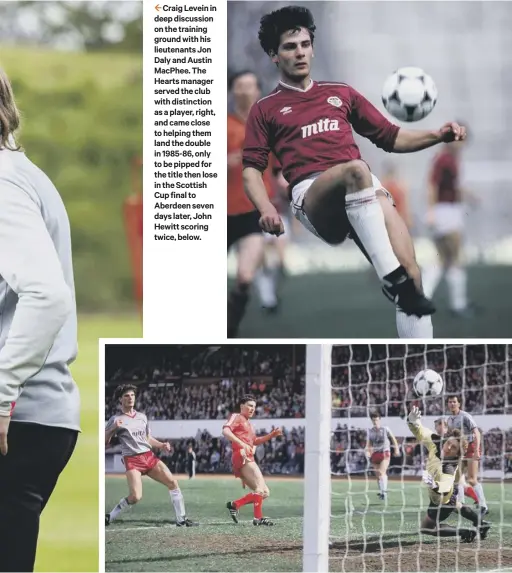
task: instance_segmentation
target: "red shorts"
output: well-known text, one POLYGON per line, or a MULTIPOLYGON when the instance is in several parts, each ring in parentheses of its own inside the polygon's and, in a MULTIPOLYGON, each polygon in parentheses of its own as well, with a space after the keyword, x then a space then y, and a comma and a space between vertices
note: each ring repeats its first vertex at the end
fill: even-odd
MULTIPOLYGON (((468 444, 468 446, 465 457, 466 459, 470 459, 474 457, 476 452, 475 446, 475 442, 472 442, 468 444)), ((482 452, 480 447, 478 451, 478 456, 481 456, 482 452)))
POLYGON ((123 460, 126 470, 137 470, 143 475, 147 474, 150 471, 157 465, 160 460, 151 450, 147 452, 130 456, 125 456, 123 460))
POLYGON ((253 454, 248 454, 244 457, 242 456, 241 451, 238 450, 233 452, 232 457, 232 469, 233 473, 236 478, 241 478, 241 470, 244 465, 249 462, 254 462, 255 460, 253 454))
POLYGON ((385 459, 389 459, 390 457, 390 451, 385 451, 383 452, 376 452, 372 454, 371 459, 370 459, 373 464, 379 464, 385 459))

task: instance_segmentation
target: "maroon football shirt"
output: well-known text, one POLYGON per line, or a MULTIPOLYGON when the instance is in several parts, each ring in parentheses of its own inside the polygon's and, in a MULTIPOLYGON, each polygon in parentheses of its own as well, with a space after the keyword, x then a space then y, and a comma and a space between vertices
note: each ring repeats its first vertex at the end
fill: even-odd
POLYGON ((301 90, 280 83, 274 91, 253 105, 247 122, 243 158, 243 167, 253 167, 263 172, 266 168, 269 155, 272 151, 282 165, 284 178, 290 183, 290 188, 313 173, 321 172, 338 164, 361 158, 360 151, 354 140, 352 129, 386 151, 392 151, 400 128, 389 122, 373 105, 354 89, 344 83, 322 82, 312 82, 309 88, 301 90))
POLYGON ((457 159, 453 154, 444 150, 436 156, 433 163, 430 179, 430 181, 434 188, 436 193, 436 202, 443 203, 449 203, 458 202, 462 199, 459 184, 459 168, 457 159))

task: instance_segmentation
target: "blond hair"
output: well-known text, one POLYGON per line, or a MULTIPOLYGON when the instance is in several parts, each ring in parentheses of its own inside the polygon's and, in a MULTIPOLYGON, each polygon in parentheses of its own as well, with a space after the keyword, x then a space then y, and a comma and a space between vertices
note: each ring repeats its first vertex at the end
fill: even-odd
POLYGON ((16 105, 10 81, 4 71, 0 67, 0 150, 5 148, 14 151, 20 150, 20 146, 15 142, 15 131, 20 127, 20 115, 16 105))

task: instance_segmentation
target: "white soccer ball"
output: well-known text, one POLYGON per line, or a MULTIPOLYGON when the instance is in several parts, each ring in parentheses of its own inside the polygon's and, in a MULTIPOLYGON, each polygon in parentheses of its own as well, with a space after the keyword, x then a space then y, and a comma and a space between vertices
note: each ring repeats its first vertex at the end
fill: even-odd
POLYGON ((433 79, 421 69, 416 67, 405 67, 397 70, 386 79, 382 91, 382 100, 385 107, 391 115, 402 121, 413 122, 420 120, 427 116, 434 109, 437 99, 438 93, 433 79))
POLYGON ((428 369, 418 372, 414 379, 413 384, 415 394, 421 397, 440 395, 443 389, 444 383, 442 378, 436 371, 428 369))

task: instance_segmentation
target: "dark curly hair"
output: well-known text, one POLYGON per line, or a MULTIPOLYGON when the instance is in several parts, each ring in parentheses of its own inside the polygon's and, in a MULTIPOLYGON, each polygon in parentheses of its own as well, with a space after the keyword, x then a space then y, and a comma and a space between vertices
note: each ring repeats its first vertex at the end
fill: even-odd
POLYGON ((309 9, 298 6, 287 6, 263 16, 260 21, 260 27, 258 36, 262 49, 270 56, 277 53, 280 42, 281 35, 289 30, 298 31, 302 28, 306 28, 309 32, 312 45, 314 41, 314 35, 316 28, 312 14, 309 9))
POLYGON ((132 384, 122 384, 118 386, 117 387, 114 393, 114 397, 118 400, 122 398, 122 396, 128 392, 133 391, 136 395, 137 391, 137 386, 136 386, 132 384))

